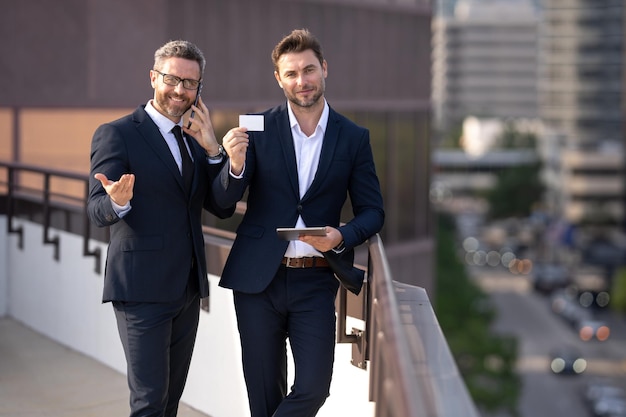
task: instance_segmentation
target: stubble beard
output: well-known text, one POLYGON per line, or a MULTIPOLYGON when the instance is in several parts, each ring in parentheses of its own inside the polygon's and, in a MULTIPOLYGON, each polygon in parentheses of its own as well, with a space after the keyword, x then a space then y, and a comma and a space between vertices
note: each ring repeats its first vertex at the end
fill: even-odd
POLYGON ((325 84, 323 78, 318 89, 317 88, 314 94, 311 98, 307 100, 299 99, 295 94, 291 94, 284 90, 288 100, 293 104, 299 107, 304 108, 310 108, 316 105, 320 100, 324 93, 325 88, 325 84))
POLYGON ((187 99, 183 102, 175 102, 169 98, 168 94, 161 93, 157 93, 154 100, 158 108, 163 112, 169 116, 176 118, 181 117, 191 107, 187 99))

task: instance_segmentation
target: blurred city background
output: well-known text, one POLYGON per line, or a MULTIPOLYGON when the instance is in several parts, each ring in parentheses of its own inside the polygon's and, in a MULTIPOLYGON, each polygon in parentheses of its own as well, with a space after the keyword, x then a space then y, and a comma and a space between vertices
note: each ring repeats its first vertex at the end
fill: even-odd
MULTIPOLYGON (((626 156, 623 149, 626 142, 626 8, 623 0, 239 0, 133 1, 30 0, 16 4, 3 0, 0 19, 0 160, 88 174, 90 138, 97 125, 124 115, 152 97, 148 76, 154 50, 168 39, 185 38, 196 42, 207 56, 203 95, 211 111, 218 138, 237 122, 237 114, 264 109, 284 99, 273 78, 269 54, 274 44, 294 27, 307 27, 320 37, 330 67, 326 95, 330 105, 370 129, 374 153, 384 195, 387 217, 382 236, 394 279, 426 289, 447 342, 475 404, 484 417, 626 417, 626 156)), ((221 221, 207 216, 205 224, 233 232, 240 218, 221 221)), ((62 181, 51 185, 82 198, 84 189, 62 181)), ((23 174, 19 181, 35 188, 38 180, 23 174)))
MULTIPOLYGON (((624 237, 624 170, 625 9, 623 0, 441 0, 432 21, 432 163, 431 200, 439 219, 439 257, 445 228, 451 234, 449 256, 457 255, 467 276, 486 298, 473 309, 483 311, 501 343, 491 343, 490 348, 516 357, 515 376, 496 390, 485 387, 478 374, 469 383, 474 395, 486 401, 497 391, 500 401, 518 389, 517 412, 522 416, 626 416, 624 401, 625 375, 626 248, 624 237)), ((457 357, 460 368, 501 368, 502 360, 465 364, 457 357)), ((437 305, 442 308, 442 281, 448 280, 437 262, 437 305)), ((458 283, 447 283, 446 289, 453 292, 458 283)), ((438 315, 445 333, 444 317, 438 315)))

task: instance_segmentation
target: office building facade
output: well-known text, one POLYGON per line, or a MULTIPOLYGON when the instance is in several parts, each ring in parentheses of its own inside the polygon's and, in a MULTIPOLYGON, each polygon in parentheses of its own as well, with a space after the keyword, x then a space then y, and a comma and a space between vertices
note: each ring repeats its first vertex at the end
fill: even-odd
POLYGON ((624 84, 626 79, 624 67, 624 0, 543 0, 540 28, 539 108, 546 130, 543 139, 544 177, 548 190, 546 202, 551 214, 575 225, 587 225, 610 228, 624 222, 624 84))
POLYGON ((534 5, 529 1, 501 1, 459 0, 456 4, 453 16, 440 15, 433 20, 433 65, 432 94, 434 126, 440 133, 459 126, 465 117, 472 116, 483 118, 535 118, 537 113, 537 14, 534 5))

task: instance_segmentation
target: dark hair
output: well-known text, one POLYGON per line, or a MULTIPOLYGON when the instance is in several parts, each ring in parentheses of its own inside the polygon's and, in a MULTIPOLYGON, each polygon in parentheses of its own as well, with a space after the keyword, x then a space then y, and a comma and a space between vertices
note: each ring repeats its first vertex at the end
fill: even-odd
POLYGON ((324 60, 321 45, 314 35, 306 29, 296 29, 282 39, 274 48, 271 55, 275 71, 278 71, 278 62, 282 55, 289 53, 296 53, 308 50, 312 50, 322 65, 324 60))
POLYGON ((155 51, 154 58, 154 69, 161 70, 163 65, 163 61, 170 58, 182 58, 196 61, 200 67, 200 74, 203 74, 206 63, 205 57, 200 49, 194 44, 188 41, 182 40, 173 40, 165 44, 155 51))

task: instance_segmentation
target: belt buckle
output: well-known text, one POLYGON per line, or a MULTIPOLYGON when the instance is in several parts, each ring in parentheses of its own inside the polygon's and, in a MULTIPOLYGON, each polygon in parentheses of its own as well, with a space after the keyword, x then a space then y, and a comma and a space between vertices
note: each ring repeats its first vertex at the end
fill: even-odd
POLYGON ((305 264, 302 258, 288 257, 286 257, 286 267, 291 268, 304 268, 305 264))

